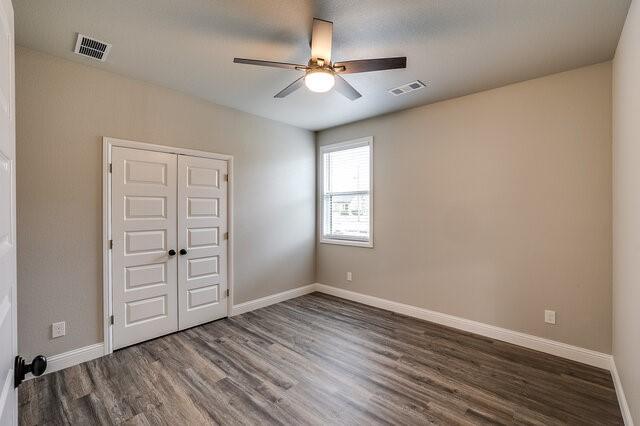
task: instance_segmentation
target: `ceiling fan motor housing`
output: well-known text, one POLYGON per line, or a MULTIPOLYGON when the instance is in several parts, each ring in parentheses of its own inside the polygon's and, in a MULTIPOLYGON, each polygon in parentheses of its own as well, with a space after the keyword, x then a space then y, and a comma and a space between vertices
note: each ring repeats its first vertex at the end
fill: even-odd
POLYGON ((307 70, 315 70, 322 69, 330 71, 333 71, 333 67, 331 63, 324 60, 325 59, 319 58, 315 59, 311 58, 308 63, 307 70))

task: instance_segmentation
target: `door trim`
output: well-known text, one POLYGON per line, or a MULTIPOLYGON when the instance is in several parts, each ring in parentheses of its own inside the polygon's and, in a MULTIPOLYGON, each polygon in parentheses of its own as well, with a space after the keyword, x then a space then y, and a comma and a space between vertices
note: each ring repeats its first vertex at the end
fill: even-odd
POLYGON ((109 241, 111 240, 111 183, 109 167, 111 160, 112 147, 119 147, 182 155, 215 159, 227 161, 229 178, 227 189, 227 228, 229 233, 227 243, 227 277, 229 293, 227 300, 227 315, 231 316, 233 306, 234 288, 234 260, 233 251, 234 243, 233 212, 234 208, 233 185, 233 156, 197 150, 180 148, 107 137, 103 137, 103 168, 102 172, 103 180, 103 241, 102 245, 103 263, 103 319, 104 355, 112 354, 113 350, 113 338, 110 317, 113 313, 112 306, 112 288, 111 271, 112 261, 109 241))

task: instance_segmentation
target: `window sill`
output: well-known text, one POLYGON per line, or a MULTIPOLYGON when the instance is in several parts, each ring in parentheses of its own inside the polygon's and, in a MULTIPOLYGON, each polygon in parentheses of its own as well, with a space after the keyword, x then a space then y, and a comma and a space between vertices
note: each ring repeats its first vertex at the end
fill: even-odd
POLYGON ((358 247, 369 248, 373 248, 373 241, 367 241, 345 240, 339 239, 321 238, 319 242, 322 244, 328 244, 341 245, 358 247))

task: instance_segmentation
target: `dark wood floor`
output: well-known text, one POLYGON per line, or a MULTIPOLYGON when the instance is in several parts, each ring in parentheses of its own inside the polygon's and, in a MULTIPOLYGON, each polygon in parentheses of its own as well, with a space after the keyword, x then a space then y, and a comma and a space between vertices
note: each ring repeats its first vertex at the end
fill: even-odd
POLYGON ((599 369, 322 294, 315 293, 229 319, 221 320, 115 352, 111 355, 29 381, 20 388, 20 424, 127 424, 131 425, 242 424, 545 424, 623 424, 610 373, 599 369))

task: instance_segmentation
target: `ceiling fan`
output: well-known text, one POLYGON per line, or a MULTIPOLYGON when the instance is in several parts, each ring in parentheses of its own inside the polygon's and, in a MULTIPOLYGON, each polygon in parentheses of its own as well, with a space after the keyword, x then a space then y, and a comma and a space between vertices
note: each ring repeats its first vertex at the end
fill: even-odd
POLYGON ((341 94, 353 101, 363 96, 340 75, 402 68, 406 68, 406 57, 396 57, 345 61, 332 63, 332 22, 314 18, 311 39, 311 57, 307 65, 238 58, 233 58, 235 63, 281 68, 293 70, 304 71, 305 75, 299 78, 274 96, 276 98, 283 98, 305 85, 311 91, 320 93, 329 91, 334 87, 341 94))

